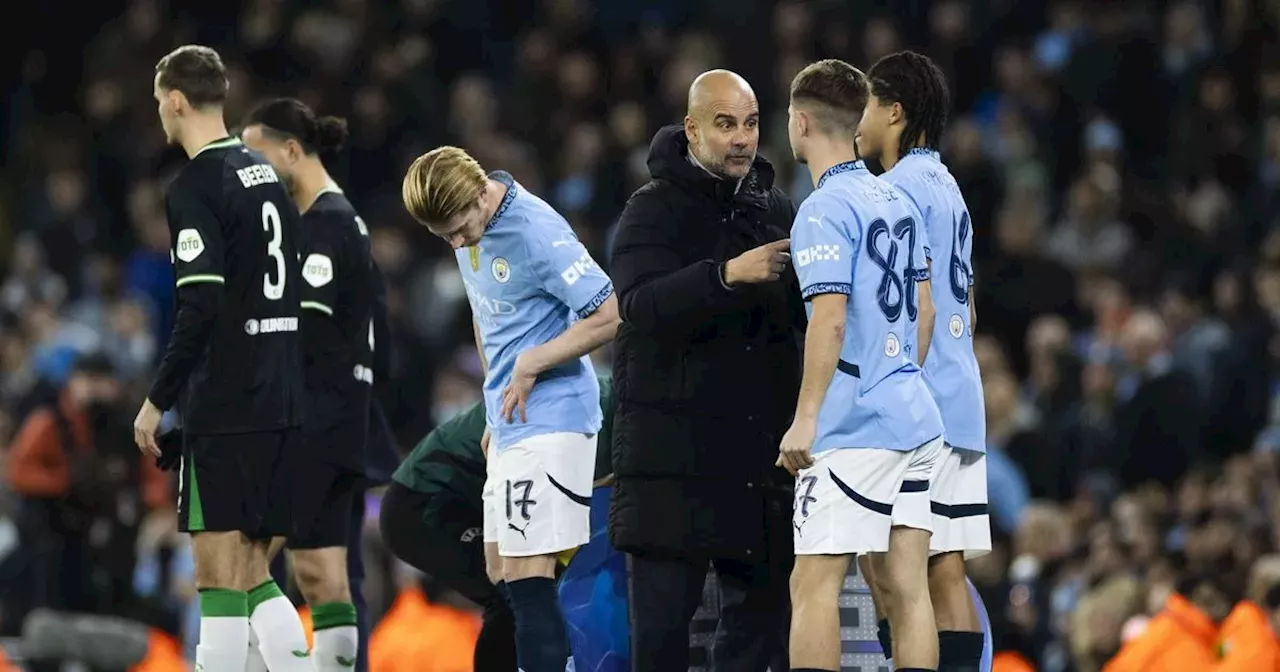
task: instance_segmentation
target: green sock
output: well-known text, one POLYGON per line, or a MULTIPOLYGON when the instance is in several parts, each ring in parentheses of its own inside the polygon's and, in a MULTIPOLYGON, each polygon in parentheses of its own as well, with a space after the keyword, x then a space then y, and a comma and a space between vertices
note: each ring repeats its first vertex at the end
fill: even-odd
POLYGON ((315 605, 312 610, 314 641, 313 661, 318 672, 341 672, 355 667, 358 650, 357 612, 354 604, 333 602, 315 605))
POLYGON ((259 605, 271 599, 284 596, 283 592, 274 580, 268 580, 251 589, 246 595, 248 611, 248 615, 252 615, 259 605))

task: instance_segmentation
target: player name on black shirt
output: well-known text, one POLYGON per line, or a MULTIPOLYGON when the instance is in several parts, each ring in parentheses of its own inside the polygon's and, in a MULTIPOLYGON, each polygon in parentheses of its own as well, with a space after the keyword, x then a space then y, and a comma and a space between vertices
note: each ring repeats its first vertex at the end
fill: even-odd
POLYGON ((258 164, 235 170, 245 189, 262 184, 276 183, 280 182, 278 176, 272 167, 266 164, 258 164))
POLYGON ((285 187, 264 157, 244 147, 235 137, 208 144, 181 170, 166 192, 165 205, 172 236, 178 315, 173 338, 152 391, 152 401, 165 408, 177 399, 186 431, 197 435, 269 431, 300 425, 306 408, 300 326, 302 281, 299 262, 300 219, 285 187))

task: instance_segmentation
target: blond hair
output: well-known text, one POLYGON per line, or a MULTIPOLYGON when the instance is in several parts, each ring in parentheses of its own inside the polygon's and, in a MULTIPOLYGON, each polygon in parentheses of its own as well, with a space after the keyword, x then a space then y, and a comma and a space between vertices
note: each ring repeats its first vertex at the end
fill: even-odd
POLYGON ((441 224, 475 204, 487 184, 487 175, 478 162, 462 149, 452 146, 442 146, 416 158, 407 171, 402 184, 402 199, 407 211, 422 224, 441 224))

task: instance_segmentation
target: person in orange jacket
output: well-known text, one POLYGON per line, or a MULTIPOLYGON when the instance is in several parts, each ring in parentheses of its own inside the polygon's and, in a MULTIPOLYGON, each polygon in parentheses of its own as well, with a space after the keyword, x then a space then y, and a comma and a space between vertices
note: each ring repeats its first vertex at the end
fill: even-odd
POLYGON ((1280 672, 1280 641, 1276 637, 1280 603, 1280 554, 1259 558, 1251 567, 1245 601, 1239 602, 1224 622, 1220 634, 1220 662, 1213 672, 1251 672, 1257 670, 1268 672, 1280 672))
POLYGON ((1103 667, 1102 672, 1200 672, 1214 669, 1218 662, 1219 625, 1226 619, 1233 603, 1232 592, 1220 574, 1205 574, 1192 577, 1182 583, 1181 590, 1168 598, 1162 611, 1155 616, 1142 634, 1126 643, 1115 656, 1103 667))
MULTIPOLYGON (((94 477, 94 473, 79 473, 78 466, 82 464, 92 469, 98 465, 86 459, 94 453, 93 416, 96 409, 119 399, 120 387, 109 360, 103 355, 94 354, 82 357, 76 364, 69 380, 53 403, 33 410, 24 420, 7 451, 3 473, 11 491, 28 498, 53 501, 65 499, 73 495, 77 480, 94 477)), ((140 458, 142 499, 150 509, 172 504, 172 488, 167 476, 156 467, 153 460, 140 458)))
POLYGON ((991 672, 1036 672, 1035 668, 1027 659, 1017 652, 1011 651, 1003 651, 995 654, 992 663, 991 672))
POLYGON ((481 621, 478 615, 448 605, 435 594, 429 595, 422 587, 410 583, 404 587, 388 612, 371 633, 369 648, 369 672, 472 672, 474 650, 481 626, 481 621))
MULTIPOLYGON (((157 628, 150 628, 147 655, 138 665, 130 668, 129 672, 188 672, 189 667, 183 655, 181 644, 175 637, 157 628)), ((0 672, 8 669, 0 662, 0 672)))
POLYGON ((1256 602, 1245 600, 1236 605, 1221 625, 1219 650, 1222 657, 1212 672, 1269 672, 1280 670, 1280 642, 1273 631, 1268 613, 1256 602))

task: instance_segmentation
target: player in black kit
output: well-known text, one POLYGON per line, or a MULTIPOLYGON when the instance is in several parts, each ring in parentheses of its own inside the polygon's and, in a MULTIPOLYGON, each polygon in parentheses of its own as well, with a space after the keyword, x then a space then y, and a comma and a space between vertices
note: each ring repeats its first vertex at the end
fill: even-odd
POLYGON ((165 196, 175 274, 177 312, 173 333, 156 378, 134 422, 135 440, 144 452, 160 457, 155 434, 162 412, 177 404, 184 422, 179 509, 181 530, 191 534, 202 610, 196 668, 211 671, 244 669, 251 626, 271 651, 271 666, 274 671, 313 670, 298 613, 282 598, 251 612, 248 592, 268 582, 269 540, 291 531, 290 464, 298 458, 305 399, 300 323, 299 217, 275 171, 263 156, 244 147, 238 138, 228 136, 222 110, 229 86, 220 56, 208 47, 187 45, 165 56, 156 66, 154 95, 167 141, 184 149, 190 159, 167 189, 165 196))
POLYGON ((311 606, 315 632, 314 661, 319 672, 338 672, 353 667, 357 657, 357 619, 347 575, 347 544, 352 505, 363 472, 373 376, 374 327, 372 321, 376 272, 370 254, 368 228, 326 170, 320 156, 338 151, 346 140, 346 121, 332 117, 320 117, 297 99, 279 99, 264 103, 249 114, 242 136, 245 144, 265 155, 288 188, 301 216, 308 240, 302 253, 303 352, 311 410, 304 425, 305 456, 295 482, 295 533, 287 540, 299 588, 311 606))

